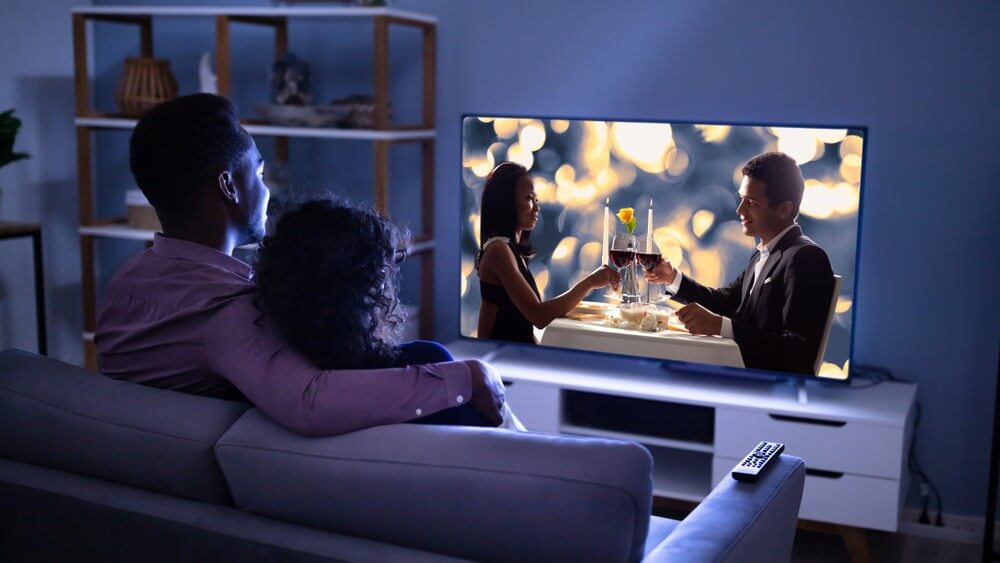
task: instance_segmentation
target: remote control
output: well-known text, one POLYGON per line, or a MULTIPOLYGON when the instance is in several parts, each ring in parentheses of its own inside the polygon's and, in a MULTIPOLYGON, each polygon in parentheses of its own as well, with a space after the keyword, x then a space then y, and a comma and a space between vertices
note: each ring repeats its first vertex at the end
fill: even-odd
POLYGON ((760 474, 769 466, 771 461, 778 457, 784 449, 784 445, 780 443, 762 441, 733 469, 731 475, 735 480, 743 482, 756 482, 760 474))

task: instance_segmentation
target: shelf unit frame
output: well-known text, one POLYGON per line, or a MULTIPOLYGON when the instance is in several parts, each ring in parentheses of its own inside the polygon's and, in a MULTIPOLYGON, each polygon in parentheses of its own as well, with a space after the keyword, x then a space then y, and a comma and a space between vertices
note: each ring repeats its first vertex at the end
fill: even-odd
POLYGON ((436 66, 436 19, 422 14, 386 8, 352 7, 201 7, 138 6, 117 7, 76 7, 72 11, 73 48, 80 238, 84 323, 83 337, 85 366, 97 369, 97 355, 92 336, 96 329, 95 241, 105 238, 151 241, 153 232, 127 228, 124 218, 97 218, 94 213, 93 154, 90 135, 99 130, 134 128, 137 118, 116 113, 96 111, 92 106, 88 60, 88 23, 107 22, 136 26, 139 32, 139 52, 142 57, 153 57, 153 17, 212 17, 215 22, 215 50, 218 93, 229 98, 232 94, 230 44, 232 25, 237 24, 268 26, 274 29, 274 56, 281 59, 288 51, 290 18, 360 18, 373 20, 374 124, 373 129, 346 129, 273 126, 252 120, 243 120, 244 126, 251 135, 275 136, 278 161, 287 162, 289 154, 288 141, 289 137, 340 139, 367 141, 373 144, 373 204, 380 213, 389 215, 389 147, 398 143, 419 143, 421 167, 420 184, 421 230, 408 247, 408 254, 420 256, 420 300, 419 333, 422 338, 431 338, 433 331, 435 100, 436 66), (389 33, 392 26, 417 28, 422 34, 422 87, 421 120, 415 124, 395 124, 389 117, 389 33))

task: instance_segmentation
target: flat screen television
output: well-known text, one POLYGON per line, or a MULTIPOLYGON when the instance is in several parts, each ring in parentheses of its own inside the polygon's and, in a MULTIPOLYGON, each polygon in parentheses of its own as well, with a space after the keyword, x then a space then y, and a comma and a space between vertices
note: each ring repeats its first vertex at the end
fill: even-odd
POLYGON ((543 116, 464 115, 462 121, 460 330, 463 337, 661 360, 676 368, 731 375, 785 375, 845 380, 849 376, 856 302, 856 276, 866 128, 583 119, 543 116), (621 288, 571 289, 605 264, 623 277, 621 288), (679 287, 646 281, 646 267, 670 273, 664 262, 681 274, 679 287), (544 302, 572 291, 555 306, 534 309, 526 286, 544 302), (478 271, 482 243, 504 245, 478 271))

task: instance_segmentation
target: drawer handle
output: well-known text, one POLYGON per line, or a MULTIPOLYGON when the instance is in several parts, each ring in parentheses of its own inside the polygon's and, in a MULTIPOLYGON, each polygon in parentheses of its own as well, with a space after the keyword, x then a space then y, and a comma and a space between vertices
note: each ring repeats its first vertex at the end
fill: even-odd
POLYGON ((844 472, 838 472, 823 470, 806 468, 805 472, 806 475, 830 479, 838 479, 844 476, 844 472))
POLYGON ((808 424, 837 427, 842 427, 846 425, 846 421, 826 420, 776 414, 769 413, 769 417, 775 420, 808 424))

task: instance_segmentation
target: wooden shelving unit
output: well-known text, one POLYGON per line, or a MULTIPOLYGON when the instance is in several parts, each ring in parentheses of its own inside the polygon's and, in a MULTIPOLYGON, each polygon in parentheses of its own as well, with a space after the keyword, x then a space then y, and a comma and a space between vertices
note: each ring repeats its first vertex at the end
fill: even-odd
POLYGON ((292 18, 345 18, 370 19, 373 23, 374 125, 372 129, 313 128, 276 126, 248 120, 243 125, 253 136, 275 136, 278 161, 288 162, 288 138, 338 139, 371 142, 373 147, 373 203, 380 212, 387 213, 389 197, 389 146, 395 143, 419 143, 421 150, 421 230, 407 251, 421 257, 419 335, 428 339, 433 333, 433 175, 435 128, 435 105, 436 19, 422 14, 380 7, 202 7, 130 6, 126 7, 79 7, 72 10, 78 186, 84 322, 85 364, 96 369, 96 348, 92 339, 96 324, 95 242, 106 238, 152 241, 154 232, 129 228, 121 217, 101 218, 95 216, 92 159, 92 135, 101 130, 130 130, 137 122, 136 117, 99 111, 92 106, 87 58, 88 24, 96 21, 118 23, 138 27, 139 52, 142 57, 153 57, 153 25, 155 19, 168 17, 213 18, 215 23, 215 52, 218 92, 231 97, 230 35, 233 25, 255 25, 274 29, 274 56, 279 59, 288 51, 288 21, 292 18), (389 116, 389 30, 392 25, 418 28, 422 33, 422 113, 420 122, 415 124, 391 123, 389 116))

